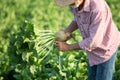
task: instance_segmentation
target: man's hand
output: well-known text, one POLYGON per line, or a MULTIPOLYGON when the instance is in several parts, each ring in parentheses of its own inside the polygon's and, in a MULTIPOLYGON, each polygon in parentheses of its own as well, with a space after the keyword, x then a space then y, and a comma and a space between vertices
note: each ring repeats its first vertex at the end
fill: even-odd
POLYGON ((70 45, 65 42, 57 41, 56 42, 56 47, 61 51, 66 52, 64 51, 69 51, 70 49, 70 45))
POLYGON ((64 51, 77 50, 82 50, 79 45, 78 43, 70 44, 65 43, 67 42, 56 41, 56 43, 55 43, 57 48, 61 51, 66 52, 64 51))

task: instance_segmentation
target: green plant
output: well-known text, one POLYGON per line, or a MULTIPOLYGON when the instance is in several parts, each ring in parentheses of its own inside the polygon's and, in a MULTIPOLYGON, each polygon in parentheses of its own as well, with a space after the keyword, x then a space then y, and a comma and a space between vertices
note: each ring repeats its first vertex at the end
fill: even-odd
MULTIPOLYGON (((54 1, 46 0, 40 1, 42 0, 0 0, 0 79, 7 80, 36 80, 58 80, 62 79, 75 80, 86 80, 87 78, 87 71, 86 54, 84 51, 80 51, 60 52, 54 47, 54 50, 45 48, 40 48, 40 45, 38 45, 40 40, 38 37, 43 37, 39 34, 43 35, 48 33, 52 33, 54 35, 54 32, 61 28, 65 28, 69 24, 73 17, 71 14, 69 7, 60 8, 55 5, 54 1), (43 51, 44 54, 39 54, 41 49, 47 50, 46 51, 46 52, 50 50, 49 54, 45 54, 43 51), (31 22, 24 23, 24 20, 27 20, 31 22)), ((119 25, 119 21, 120 15, 119 8, 120 1, 118 0, 106 0, 110 7, 113 14, 113 18, 119 29, 120 29, 119 25)), ((116 60, 116 66, 113 80, 119 80, 120 74, 119 76, 120 64, 119 59, 120 47, 118 50, 118 54, 116 60)), ((79 35, 74 38, 77 39, 77 43, 79 41, 82 39, 78 37, 80 36, 79 32, 74 33, 79 35)), ((74 39, 71 39, 71 40, 67 42, 72 43, 76 42, 74 39)), ((42 43, 41 41, 42 45, 45 45, 42 43)), ((50 43, 53 41, 49 42, 50 43)))

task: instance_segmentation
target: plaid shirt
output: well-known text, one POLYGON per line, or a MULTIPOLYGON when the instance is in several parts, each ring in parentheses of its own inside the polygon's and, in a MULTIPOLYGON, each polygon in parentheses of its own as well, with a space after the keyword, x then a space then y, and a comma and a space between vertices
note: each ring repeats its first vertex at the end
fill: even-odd
POLYGON ((78 27, 80 30, 81 34, 83 38, 84 39, 80 42, 79 43, 80 48, 81 48, 86 51, 88 56, 89 62, 89 63, 91 66, 99 64, 104 62, 111 58, 112 55, 114 54, 118 47, 120 43, 120 33, 117 28, 112 19, 112 15, 108 5, 107 4, 105 0, 85 0, 84 6, 79 12, 78 8, 72 8, 72 11, 74 15, 74 19, 73 20, 77 22, 78 27))

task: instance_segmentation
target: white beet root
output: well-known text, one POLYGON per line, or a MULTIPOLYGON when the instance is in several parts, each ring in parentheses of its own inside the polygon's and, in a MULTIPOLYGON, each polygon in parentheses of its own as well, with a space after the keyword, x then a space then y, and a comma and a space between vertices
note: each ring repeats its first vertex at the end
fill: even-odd
POLYGON ((55 36, 56 40, 61 41, 65 41, 67 38, 67 36, 65 32, 63 31, 65 30, 58 30, 60 31, 56 32, 55 36))

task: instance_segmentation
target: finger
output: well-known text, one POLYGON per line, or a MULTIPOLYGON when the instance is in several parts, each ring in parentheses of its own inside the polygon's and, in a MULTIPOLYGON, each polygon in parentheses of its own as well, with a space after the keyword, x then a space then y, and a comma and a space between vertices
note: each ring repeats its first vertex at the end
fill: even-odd
POLYGON ((54 42, 57 44, 58 44, 61 42, 59 41, 54 42))

